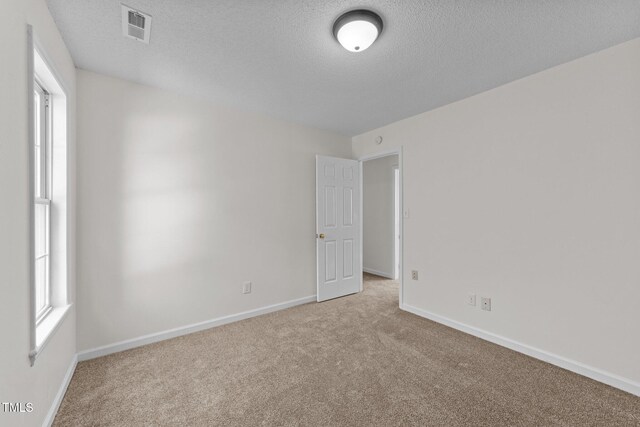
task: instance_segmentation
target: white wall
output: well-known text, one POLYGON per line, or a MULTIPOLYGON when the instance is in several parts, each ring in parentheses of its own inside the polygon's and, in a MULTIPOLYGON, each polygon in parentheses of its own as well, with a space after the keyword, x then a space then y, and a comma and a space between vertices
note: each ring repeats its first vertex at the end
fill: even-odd
POLYGON ((404 221, 404 292, 405 304, 481 329, 640 383, 640 308, 640 60, 640 38, 466 99, 355 137, 352 143, 355 157, 402 145, 404 176, 404 207, 411 215, 404 221), (492 298, 493 308, 489 313, 465 303, 468 292, 492 298), (420 281, 411 281, 409 270, 419 270, 420 281), (381 147, 373 143, 377 134, 385 138, 381 147))
POLYGON ((363 163, 363 266, 365 270, 371 273, 393 278, 395 270, 394 237, 395 226, 394 183, 394 168, 398 166, 398 155, 393 155, 367 161, 363 163))
POLYGON ((80 70, 78 74, 79 241, 78 346, 81 351, 260 307, 315 295, 315 153, 350 158, 351 146, 348 138, 257 115, 222 108, 156 89, 80 70), (243 281, 253 281, 252 294, 243 295, 241 291, 243 281))
POLYGON ((2 203, 0 212, 0 324, 3 328, 0 350, 0 402, 32 402, 34 411, 27 414, 11 414, 0 411, 0 425, 25 426, 42 425, 76 352, 75 310, 73 306, 38 358, 34 367, 30 367, 28 355, 30 349, 29 272, 29 227, 28 212, 30 204, 28 176, 28 137, 27 84, 28 80, 27 61, 27 24, 31 24, 35 34, 66 86, 69 105, 68 162, 69 183, 67 204, 68 224, 68 273, 69 295, 73 303, 75 294, 75 164, 75 69, 72 61, 43 0, 1 0, 0 5, 0 94, 0 199, 2 203))

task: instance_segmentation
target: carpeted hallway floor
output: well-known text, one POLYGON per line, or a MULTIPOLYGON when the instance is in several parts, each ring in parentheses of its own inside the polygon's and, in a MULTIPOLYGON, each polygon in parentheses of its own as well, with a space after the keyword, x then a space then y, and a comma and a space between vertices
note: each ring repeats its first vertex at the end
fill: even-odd
POLYGON ((398 307, 398 288, 395 282, 367 275, 363 293, 318 304, 313 303, 96 359, 79 363, 55 421, 54 426, 137 426, 148 425, 203 426, 303 425, 310 426, 359 425, 483 426, 488 425, 532 426, 569 425, 640 426, 640 398, 402 311, 398 307))

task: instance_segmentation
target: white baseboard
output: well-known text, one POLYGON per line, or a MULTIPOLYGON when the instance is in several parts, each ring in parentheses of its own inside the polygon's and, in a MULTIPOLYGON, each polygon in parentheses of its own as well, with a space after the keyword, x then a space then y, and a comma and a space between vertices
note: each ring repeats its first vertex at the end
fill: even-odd
POLYGON ((368 273, 383 277, 390 279, 395 279, 393 274, 391 274, 373 269, 363 267, 363 271, 367 273, 368 273))
POLYGON ((635 395, 640 397, 640 383, 636 382, 566 358, 498 335, 430 312, 405 304, 400 307, 406 311, 461 331, 485 340, 543 361, 611 386, 635 395))
POLYGON ((64 377, 59 389, 47 414, 45 418, 43 423, 43 427, 49 427, 52 425, 59 408, 61 404, 67 389, 70 383, 78 361, 77 355, 74 355, 72 359, 71 363, 64 377))
POLYGON ((316 295, 306 297, 276 304, 210 320, 168 330, 139 337, 96 348, 83 351, 78 353, 78 361, 83 361, 134 348, 153 343, 223 325, 253 317, 316 301, 316 295))

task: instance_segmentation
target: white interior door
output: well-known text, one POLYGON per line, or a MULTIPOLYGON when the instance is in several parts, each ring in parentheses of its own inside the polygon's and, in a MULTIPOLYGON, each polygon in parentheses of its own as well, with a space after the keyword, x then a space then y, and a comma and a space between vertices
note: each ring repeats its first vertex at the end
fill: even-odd
POLYGON ((360 224, 361 220, 360 165, 358 161, 317 155, 316 160, 316 231, 317 277, 317 301, 322 301, 358 292, 360 291, 362 277, 360 224))

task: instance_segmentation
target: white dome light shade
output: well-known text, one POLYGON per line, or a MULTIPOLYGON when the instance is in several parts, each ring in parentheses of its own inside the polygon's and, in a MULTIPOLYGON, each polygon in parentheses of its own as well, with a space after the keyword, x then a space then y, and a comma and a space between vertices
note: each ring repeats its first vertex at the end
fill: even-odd
POLYGON ((358 52, 363 51, 369 47, 377 38, 378 34, 378 30, 372 23, 365 21, 353 21, 346 24, 339 29, 336 37, 342 46, 346 49, 352 52, 358 52))
POLYGON ((362 52, 372 45, 378 37, 382 29, 382 19, 376 14, 367 10, 354 10, 344 14, 337 19, 334 25, 333 32, 335 37, 342 46, 349 51, 354 52, 362 52))

